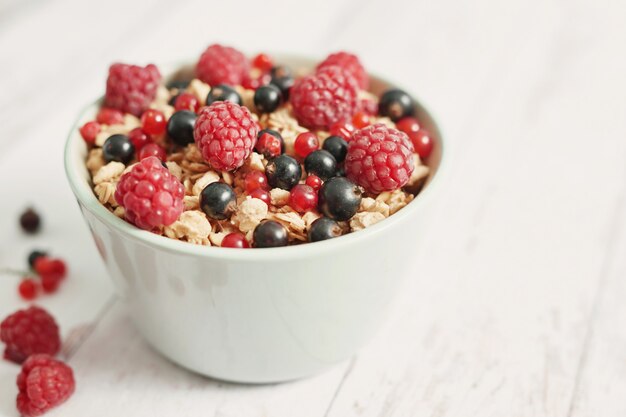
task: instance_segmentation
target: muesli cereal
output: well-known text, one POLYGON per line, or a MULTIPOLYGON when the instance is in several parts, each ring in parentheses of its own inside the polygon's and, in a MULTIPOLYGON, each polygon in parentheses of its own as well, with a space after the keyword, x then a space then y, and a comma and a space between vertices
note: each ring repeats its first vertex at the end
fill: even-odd
POLYGON ((233 48, 211 45, 202 55, 195 68, 195 77, 164 80, 157 67, 115 64, 110 67, 104 103, 96 117, 81 127, 80 132, 88 146, 86 166, 91 175, 93 190, 99 201, 115 215, 141 228, 166 237, 200 245, 244 248, 285 246, 328 239, 364 229, 382 221, 410 203, 419 192, 431 173, 426 162, 434 146, 431 136, 415 118, 413 99, 405 91, 390 89, 378 96, 369 91, 369 77, 357 56, 344 52, 332 54, 314 69, 292 68, 276 63, 270 68, 267 55, 250 60, 233 48))

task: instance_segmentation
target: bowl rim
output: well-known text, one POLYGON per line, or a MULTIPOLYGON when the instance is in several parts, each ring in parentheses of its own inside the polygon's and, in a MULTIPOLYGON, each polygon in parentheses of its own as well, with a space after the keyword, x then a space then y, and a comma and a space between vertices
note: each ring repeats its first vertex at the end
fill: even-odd
MULTIPOLYGON (((383 237, 387 230, 411 219, 419 209, 430 201, 442 182, 442 177, 448 170, 449 151, 435 117, 411 91, 371 72, 370 76, 390 85, 408 92, 414 99, 420 111, 428 117, 435 128, 437 144, 440 149, 440 158, 437 170, 423 190, 405 207, 382 221, 357 232, 349 233, 337 238, 311 243, 273 248, 256 248, 249 250, 238 250, 213 246, 208 247, 177 240, 143 230, 119 218, 112 213, 97 199, 89 182, 84 180, 74 161, 84 159, 75 157, 76 149, 75 142, 81 139, 78 130, 79 125, 86 115, 94 110, 102 101, 102 97, 83 107, 70 129, 64 148, 64 161, 66 177, 79 204, 102 222, 117 232, 132 240, 140 242, 170 253, 245 262, 254 262, 299 257, 308 257, 330 252, 361 241, 383 237)), ((319 60, 314 57, 295 54, 277 54, 272 55, 282 61, 296 61, 307 62, 312 65, 319 60)), ((166 77, 188 64, 192 61, 181 61, 167 65, 162 65, 158 68, 167 68, 166 77)))

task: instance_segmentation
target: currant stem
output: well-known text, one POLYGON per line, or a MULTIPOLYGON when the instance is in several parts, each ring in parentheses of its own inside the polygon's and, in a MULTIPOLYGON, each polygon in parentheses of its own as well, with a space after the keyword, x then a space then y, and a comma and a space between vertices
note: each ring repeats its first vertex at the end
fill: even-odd
POLYGON ((0 268, 0 275, 10 275, 26 277, 32 275, 29 271, 25 271, 16 269, 8 268, 0 268))

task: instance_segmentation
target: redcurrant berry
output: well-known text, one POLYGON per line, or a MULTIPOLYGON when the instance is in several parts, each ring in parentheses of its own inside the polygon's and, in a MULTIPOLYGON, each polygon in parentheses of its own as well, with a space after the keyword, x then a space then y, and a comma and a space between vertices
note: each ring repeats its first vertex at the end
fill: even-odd
POLYGON ((96 137, 101 130, 101 127, 99 123, 95 121, 89 121, 82 126, 79 130, 81 135, 87 144, 94 144, 96 137))
POLYGON ((116 109, 102 107, 95 118, 98 123, 109 125, 122 124, 124 120, 124 116, 122 112, 116 109))
POLYGON ((357 112, 353 117, 352 123, 356 129, 360 129, 370 125, 370 117, 367 113, 363 112, 357 112))
POLYGON ((190 93, 182 93, 176 98, 175 102, 174 107, 176 111, 183 110, 189 110, 197 113, 200 107, 200 103, 196 96, 190 93))
POLYGON ((312 174, 307 177, 305 183, 316 191, 317 191, 321 188, 323 181, 317 176, 312 174))
POLYGON ((227 235, 222 239, 221 247, 236 248, 249 248, 250 246, 244 235, 240 233, 235 232, 227 235))
POLYGON ((257 68, 263 72, 268 72, 272 69, 273 65, 272 59, 267 54, 261 53, 259 54, 253 58, 252 63, 253 67, 257 68))
POLYGON ((151 143, 152 141, 149 135, 144 132, 141 128, 135 128, 128 133, 128 137, 137 152, 147 144, 151 143))
POLYGON ((339 136, 343 138, 348 141, 349 141, 352 135, 356 129, 352 123, 348 122, 337 122, 330 127, 330 136, 339 136))
POLYGON ((315 134, 311 132, 305 132, 297 135, 294 145, 295 154, 302 158, 306 158, 310 153, 318 149, 319 149, 319 140, 315 134))
POLYGON ((420 130, 419 122, 415 118, 411 117, 406 117, 396 122, 396 128, 401 131, 408 135, 416 132, 420 130))
POLYGON ((266 203, 269 207, 271 203, 271 198, 269 193, 265 190, 258 188, 249 193, 250 197, 259 199, 266 203))
POLYGON ((160 161, 165 162, 167 155, 165 149, 159 145, 155 143, 149 143, 141 148, 138 154, 138 158, 140 161, 151 156, 157 157, 160 161))
POLYGON ((315 190, 311 186, 304 184, 299 184, 294 186, 290 193, 289 204, 292 208, 298 212, 303 213, 311 210, 317 207, 318 200, 318 196, 315 190))
POLYGON ((265 190, 269 189, 269 186, 267 178, 264 172, 258 171, 252 171, 246 174, 244 181, 245 185, 245 190, 249 193, 257 189, 261 189, 265 190))
POLYGON ((166 129, 167 121, 164 115, 161 111, 153 109, 148 109, 142 114, 141 119, 142 127, 144 131, 148 134, 153 135, 158 135, 163 133, 166 129))
POLYGON ((24 278, 20 283, 18 287, 18 291, 21 297, 25 300, 32 300, 37 297, 38 291, 38 287, 36 281, 32 278, 24 278))
POLYGON ((434 146, 434 142, 429 132, 424 129, 420 129, 416 132, 412 132, 409 136, 414 146, 416 153, 423 159, 427 158, 431 153, 434 146))

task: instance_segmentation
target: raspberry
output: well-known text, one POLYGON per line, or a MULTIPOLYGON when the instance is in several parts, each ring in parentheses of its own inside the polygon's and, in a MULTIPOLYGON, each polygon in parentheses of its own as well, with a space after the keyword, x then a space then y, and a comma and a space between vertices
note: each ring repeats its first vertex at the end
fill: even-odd
POLYGON ((202 108, 199 113, 194 127, 194 139, 203 157, 214 169, 222 171, 230 171, 240 167, 251 153, 257 140, 258 126, 248 109, 231 102, 220 101, 202 108))
POLYGON ((359 87, 364 90, 367 90, 369 86, 369 77, 363 66, 357 56, 346 52, 341 51, 336 53, 331 54, 317 66, 317 70, 331 66, 338 66, 351 74, 355 79, 359 87))
POLYGON ((43 353, 51 355, 55 355, 59 351, 61 343, 59 333, 59 329, 53 317, 44 310, 38 307, 33 306, 24 310, 19 310, 11 315, 4 319, 0 325, 0 340, 6 344, 4 354, 4 358, 17 363, 21 363, 32 354, 43 353))
POLYGON ((125 208, 125 217, 128 221, 145 230, 152 230, 161 226, 166 226, 175 222, 183 211, 183 204, 184 188, 182 183, 165 168, 157 157, 151 156, 134 165, 132 169, 121 177, 115 193, 115 198, 118 203, 125 208))
POLYGON ((82 126, 79 130, 81 135, 87 144, 94 144, 96 137, 101 130, 101 127, 99 123, 95 121, 89 121, 82 126))
POLYGON ((30 357, 25 361, 17 378, 17 384, 19 391, 16 402, 18 411, 25 417, 33 417, 41 415, 66 401, 73 393, 75 389, 75 382, 72 369, 67 365, 45 354, 38 354, 30 357))
POLYGON ((336 66, 329 66, 321 69, 315 74, 300 79, 296 81, 290 92, 290 99, 295 116, 302 125, 312 129, 326 129, 335 123, 350 120, 357 111, 359 106, 358 96, 358 87, 354 78, 348 73, 336 66))
POLYGON ((413 145, 406 134, 395 129, 389 128, 383 124, 379 123, 356 131, 353 135, 348 147, 348 151, 345 162, 346 174, 348 178, 364 188, 371 193, 379 193, 383 191, 392 191, 405 185, 408 181, 414 168, 413 151, 413 145))
POLYGON ((239 51, 233 48, 224 46, 217 44, 212 44, 202 54, 196 67, 196 72, 199 79, 211 85, 225 84, 232 85, 240 85, 247 74, 249 70, 249 64, 245 56, 239 51))
POLYGON ((158 69, 155 65, 151 64, 144 67, 119 63, 115 63, 109 69, 109 73, 106 88, 105 105, 134 115, 139 117, 149 106, 156 94, 161 77, 158 69))

